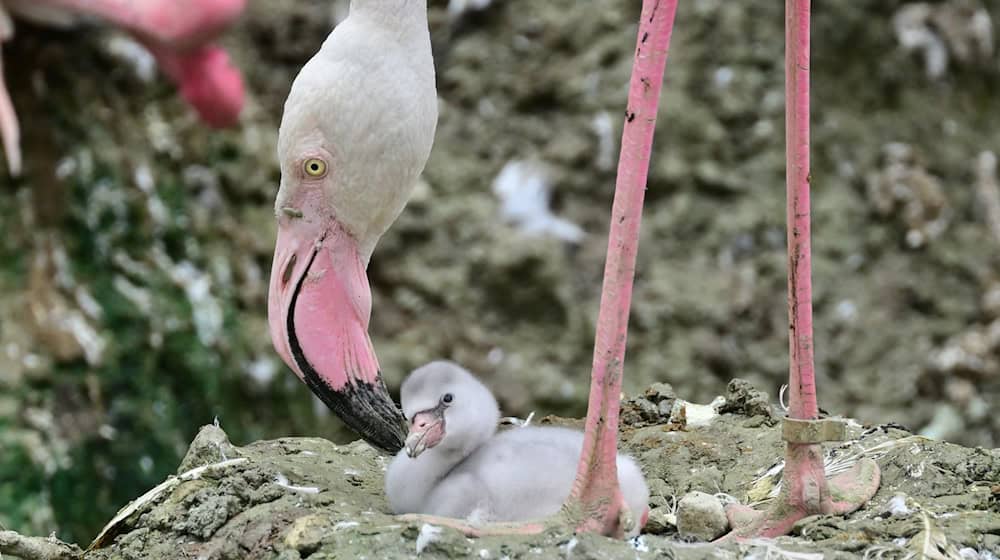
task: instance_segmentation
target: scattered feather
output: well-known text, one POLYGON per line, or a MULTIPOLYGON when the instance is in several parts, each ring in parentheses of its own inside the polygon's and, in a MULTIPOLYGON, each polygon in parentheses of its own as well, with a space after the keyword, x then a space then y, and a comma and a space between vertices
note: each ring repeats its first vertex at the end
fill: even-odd
POLYGON ((882 560, 892 555, 891 558, 897 558, 904 550, 899 546, 876 545, 865 549, 863 556, 863 560, 882 560))
MULTIPOLYGON (((938 406, 932 418, 931 422, 919 431, 919 435, 932 439, 939 440, 948 440, 963 432, 966 426, 965 420, 960 411, 955 407, 949 404, 943 404, 938 406)), ((942 356, 948 354, 950 350, 954 350, 965 353, 965 350, 957 347, 950 347, 939 354, 942 356)))
POLYGON ((965 547, 958 551, 961 558, 965 560, 998 560, 998 557, 990 551, 986 550, 979 551, 970 547, 965 547))
POLYGON ((536 412, 532 411, 526 419, 521 419, 517 417, 505 417, 500 419, 499 424, 504 426, 525 427, 529 426, 536 412))
POLYGON ((451 17, 455 19, 471 11, 480 11, 484 10, 490 6, 493 0, 450 0, 448 6, 448 12, 451 17))
POLYGON ((108 53, 128 64, 140 80, 147 83, 151 82, 156 78, 157 65, 154 57, 146 48, 136 41, 124 35, 114 35, 107 40, 106 47, 108 53))
POLYGON ((192 263, 186 260, 175 264, 161 247, 156 247, 152 252, 153 260, 163 272, 167 274, 175 284, 183 289, 189 301, 192 313, 192 318, 197 336, 202 344, 208 347, 214 346, 221 335, 223 319, 221 304, 212 294, 212 277, 207 273, 199 269, 192 263))
POLYGON ((275 478, 274 484, 282 488, 295 492, 307 494, 316 494, 320 493, 320 489, 317 487, 291 485, 288 479, 285 475, 278 473, 275 478))
POLYGON ((440 527, 435 526, 428 524, 423 524, 416 540, 416 554, 421 554, 427 546, 436 541, 442 531, 440 527))
POLYGON ((275 378, 279 371, 278 365, 274 359, 267 357, 260 357, 255 360, 246 364, 244 368, 245 373, 253 380, 258 387, 263 388, 269 387, 273 379, 275 378))
POLYGON ((889 515, 896 517, 905 517, 910 515, 912 511, 907 505, 906 500, 906 496, 902 494, 898 494, 889 500, 886 511, 889 515))
POLYGON ((598 139, 598 148, 596 162, 597 168, 603 171, 610 171, 614 169, 615 161, 615 154, 616 142, 614 136, 614 122, 610 113, 606 111, 602 111, 595 116, 591 124, 592 128, 598 139))
POLYGON ((768 539, 754 539, 746 542, 753 547, 752 551, 744 557, 747 559, 762 560, 782 559, 793 560, 823 560, 824 556, 822 553, 807 553, 791 551, 780 548, 775 541, 768 539))
POLYGON ((947 71, 949 59, 948 51, 944 40, 929 27, 931 8, 927 3, 916 3, 904 6, 893 17, 893 25, 897 39, 902 47, 907 50, 917 50, 923 52, 926 73, 929 78, 934 79, 940 78, 947 71))
MULTIPOLYGON (((893 450, 902 446, 917 443, 928 439, 921 436, 910 436, 903 438, 886 441, 868 448, 862 448, 852 453, 841 454, 846 450, 857 444, 857 441, 846 442, 839 447, 828 452, 824 457, 824 464, 827 476, 831 477, 848 471, 863 458, 877 460, 893 450)), ((779 495, 781 487, 781 478, 785 464, 784 461, 780 461, 767 470, 750 483, 750 487, 747 493, 747 499, 751 506, 758 506, 770 501, 779 495)))
POLYGON ((963 558, 956 547, 949 542, 944 532, 934 524, 930 515, 926 512, 921 512, 923 526, 923 530, 916 534, 910 541, 907 553, 903 560, 959 560, 963 558))
POLYGON ((565 558, 570 558, 577 545, 579 541, 574 537, 568 541, 560 546, 562 553, 565 558))
POLYGON ((525 233, 531 235, 551 236, 569 243, 579 243, 585 235, 584 231, 576 224, 552 214, 550 207, 551 195, 548 173, 545 165, 535 162, 515 160, 507 163, 493 183, 493 191, 502 203, 501 211, 505 220, 512 223, 525 233))

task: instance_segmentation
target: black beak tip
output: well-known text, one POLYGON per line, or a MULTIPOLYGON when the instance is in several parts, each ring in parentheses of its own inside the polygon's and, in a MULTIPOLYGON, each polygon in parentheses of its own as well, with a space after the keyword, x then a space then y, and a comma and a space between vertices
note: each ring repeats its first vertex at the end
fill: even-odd
POLYGON ((361 383, 352 383, 339 390, 333 390, 324 384, 317 387, 311 387, 320 399, 348 426, 372 446, 389 453, 394 454, 403 448, 407 432, 405 419, 382 382, 377 384, 361 383))
POLYGON ((403 416, 397 409, 393 407, 391 417, 380 416, 367 420, 359 419, 359 423, 365 424, 360 429, 354 428, 362 438, 374 447, 391 454, 397 454, 404 446, 407 433, 405 427, 403 416))

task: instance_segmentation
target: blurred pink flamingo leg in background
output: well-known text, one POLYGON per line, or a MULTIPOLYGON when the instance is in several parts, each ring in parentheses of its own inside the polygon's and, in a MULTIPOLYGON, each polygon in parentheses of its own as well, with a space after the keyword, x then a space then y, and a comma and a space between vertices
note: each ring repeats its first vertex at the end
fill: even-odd
POLYGON ((787 534, 798 520, 813 514, 845 514, 860 508, 876 493, 880 480, 880 471, 873 460, 863 459, 847 472, 827 480, 821 443, 842 439, 843 425, 835 420, 819 420, 814 364, 812 317, 810 219, 810 0, 786 0, 786 164, 789 315, 790 323, 789 417, 785 421, 783 433, 787 446, 781 493, 770 511, 760 513, 743 506, 731 506, 727 511, 734 529, 730 535, 737 538, 772 537, 787 534))
POLYGON ((177 50, 182 50, 201 46, 217 37, 238 18, 245 8, 246 0, 37 0, 38 3, 80 14, 93 16, 130 31, 146 39, 177 50))
MULTIPOLYGON (((17 176, 21 173, 22 159, 20 147, 20 131, 18 118, 12 102, 11 97, 4 78, 4 70, 2 58, 0 56, 0 139, 3 145, 8 171, 11 176, 17 176)), ((13 37, 13 25, 9 15, 0 4, 0 54, 2 54, 2 44, 13 37)))
POLYGON ((189 51, 180 52, 166 49, 160 46, 147 44, 147 47, 156 58, 162 71, 175 83, 185 101, 195 109, 202 121, 213 127, 224 128, 237 125, 244 102, 245 92, 241 73, 231 62, 225 50, 215 45, 209 45, 189 51))
POLYGON ((244 87, 240 71, 231 64, 228 54, 220 47, 209 44, 237 19, 245 8, 246 0, 36 0, 47 6, 101 19, 135 34, 155 56, 164 72, 177 86, 182 96, 198 113, 202 120, 211 126, 222 128, 236 125, 244 102, 244 87))
MULTIPOLYGON (((72 25, 80 17, 98 19, 122 28, 135 36, 155 57, 164 73, 178 88, 182 97, 198 114, 201 120, 212 127, 220 128, 236 126, 244 104, 245 94, 243 79, 240 72, 231 62, 225 49, 210 43, 239 17, 246 5, 245 0, 0 0, 0 44, 13 37, 13 26, 7 10, 21 16, 55 26, 72 25)), ((22 169, 18 119, 2 74, 3 66, 0 62, 0 134, 10 176, 19 176, 22 169)))

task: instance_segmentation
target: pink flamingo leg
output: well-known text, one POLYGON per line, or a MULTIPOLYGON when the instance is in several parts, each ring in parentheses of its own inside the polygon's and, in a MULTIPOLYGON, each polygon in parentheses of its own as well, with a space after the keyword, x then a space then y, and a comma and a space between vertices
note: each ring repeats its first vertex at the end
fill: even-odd
MULTIPOLYGON (((602 294, 598 320, 584 445, 572 494, 566 508, 570 513, 579 517, 578 531, 618 535, 623 531, 620 517, 624 506, 617 476, 616 460, 621 388, 629 317, 641 217, 657 114, 677 1, 644 0, 643 4, 620 155, 602 294)), ((644 512, 630 512, 638 516, 644 512)))
MULTIPOLYGON (((594 532, 621 537, 627 529, 628 517, 617 478, 616 453, 623 365, 641 216, 657 113, 677 0, 644 0, 633 69, 614 199, 609 242, 598 322, 584 445, 573 489, 560 517, 580 532, 594 532)), ((469 536, 524 534, 540 533, 554 519, 544 523, 477 525, 422 515, 401 516, 402 521, 435 523, 460 530, 469 536)), ((643 524, 648 512, 627 512, 632 514, 632 523, 643 524)))
POLYGON ((239 71, 231 64, 228 54, 221 48, 210 43, 239 17, 246 5, 246 0, 36 0, 41 6, 94 17, 120 27, 135 35, 156 57, 163 71, 178 87, 183 98, 196 110, 203 121, 217 129, 236 125, 244 103, 244 84, 239 71))
POLYGON ((9 176, 16 177, 20 175, 22 166, 22 158, 20 144, 20 132, 18 118, 3 76, 3 69, 2 58, 0 58, 0 134, 5 154, 9 176))
POLYGON ((231 64, 228 54, 221 48, 214 45, 209 45, 187 52, 178 52, 155 45, 146 45, 156 58, 163 72, 175 83, 186 102, 196 110, 203 122, 218 129, 235 126, 238 122, 245 98, 244 84, 239 70, 231 64))
MULTIPOLYGON (((815 420, 819 418, 814 366, 811 291, 810 202, 810 0, 786 0, 786 161, 788 244, 789 265, 788 276, 790 330, 789 415, 794 420, 815 420)), ((788 441, 782 490, 773 509, 763 515, 738 505, 728 511, 734 529, 731 535, 738 538, 779 536, 787 533, 798 520, 809 515, 822 513, 842 514, 854 511, 871 499, 879 485, 880 473, 874 461, 862 460, 850 471, 827 481, 820 442, 788 441)))
POLYGON ((245 8, 246 0, 38 0, 42 3, 76 13, 96 17, 133 32, 147 40, 175 49, 186 49, 199 46, 215 38, 236 20, 245 8))

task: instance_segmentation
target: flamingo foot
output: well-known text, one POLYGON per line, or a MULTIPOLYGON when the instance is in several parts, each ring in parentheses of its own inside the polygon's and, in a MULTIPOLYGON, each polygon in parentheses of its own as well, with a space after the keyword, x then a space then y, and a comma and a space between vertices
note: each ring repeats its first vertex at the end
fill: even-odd
POLYGON ((786 477, 781 492, 773 506, 768 511, 759 511, 741 504, 729 505, 725 511, 733 531, 716 541, 722 542, 732 539, 743 540, 761 537, 772 538, 789 533, 796 522, 810 515, 844 515, 858 510, 874 496, 879 487, 881 475, 879 467, 873 460, 866 458, 860 460, 849 470, 828 479, 823 475, 818 479, 812 478, 809 457, 820 456, 820 446, 816 444, 790 444, 786 468, 786 477))
POLYGON ((612 473, 612 477, 608 483, 609 478, 590 475, 591 480, 598 480, 597 484, 592 484, 586 487, 579 496, 570 498, 564 508, 577 533, 596 533, 615 538, 620 538, 637 533, 641 525, 637 526, 636 519, 626 504, 619 486, 616 474, 612 473))

